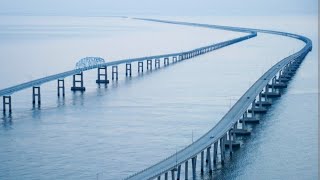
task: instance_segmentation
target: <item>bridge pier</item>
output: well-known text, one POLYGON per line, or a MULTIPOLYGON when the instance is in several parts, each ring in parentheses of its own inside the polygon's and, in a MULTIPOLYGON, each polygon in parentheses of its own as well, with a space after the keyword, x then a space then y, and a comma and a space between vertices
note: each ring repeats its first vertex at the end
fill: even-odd
POLYGON ((208 147, 207 149, 207 153, 208 165, 209 173, 212 173, 212 168, 211 161, 212 163, 211 158, 211 150, 210 152, 211 147, 208 147))
POLYGON ((159 176, 158 175, 157 180, 161 180, 161 176, 159 176))
POLYGON ((118 80, 118 66, 112 66, 112 80, 116 79, 117 82, 118 80))
POLYGON ((251 109, 248 110, 249 114, 250 113, 253 111, 256 113, 263 114, 267 112, 267 109, 264 107, 262 107, 262 101, 261 99, 262 95, 260 94, 262 94, 260 91, 259 96, 259 100, 258 107, 256 107, 256 103, 257 105, 255 98, 253 102, 252 101, 252 105, 251 109))
POLYGON ((233 144, 232 133, 233 129, 230 129, 228 133, 229 137, 229 146, 230 156, 232 156, 233 150, 233 144))
POLYGON ((237 121, 236 123, 233 130, 234 135, 234 139, 237 139, 235 138, 237 135, 242 136, 247 136, 251 134, 251 132, 247 130, 246 126, 245 121, 242 121, 242 125, 241 129, 238 129, 237 125, 238 123, 237 121))
POLYGON ((148 69, 152 70, 152 60, 147 60, 147 70, 150 70, 148 69))
POLYGON ((169 58, 164 58, 164 66, 170 65, 169 64, 169 58))
POLYGON ((105 67, 98 67, 98 68, 97 72, 98 71, 96 83, 101 84, 99 83, 104 84, 108 84, 109 82, 109 80, 107 78, 107 66, 103 66, 105 67), (102 74, 101 71, 104 71, 102 74), (102 79, 100 78, 103 77, 102 79))
POLYGON ((32 104, 35 105, 36 103, 36 96, 37 98, 38 105, 42 104, 41 103, 41 98, 40 87, 38 86, 33 86, 32 95, 32 104))
POLYGON ((225 157, 225 143, 226 135, 225 135, 221 138, 220 139, 220 150, 221 154, 220 152, 221 156, 221 164, 224 165, 225 157))
POLYGON ((132 69, 131 67, 131 63, 126 63, 126 76, 128 76, 128 74, 131 78, 132 72, 131 68, 132 69))
POLYGON ((218 142, 214 142, 213 149, 213 164, 216 164, 217 162, 217 154, 218 142))
MULTIPOLYGON (((269 100, 268 100, 267 96, 269 95, 265 95, 264 98, 263 102, 261 99, 263 95, 262 96, 262 92, 260 93, 259 94, 259 101, 255 103, 257 104, 254 105, 259 106, 268 107, 272 105, 272 102, 269 100)), ((267 86, 266 86, 264 91, 266 92, 266 89, 269 87, 267 86)))
POLYGON ((171 179, 174 180, 175 180, 175 169, 172 169, 171 172, 171 179))
POLYGON ((177 62, 177 58, 178 57, 174 56, 172 58, 172 63, 176 63, 177 62))
POLYGON ((201 173, 205 172, 204 171, 204 151, 202 151, 201 154, 201 173))
POLYGON ((182 165, 178 165, 177 176, 177 180, 180 180, 181 166, 182 165))
POLYGON ((12 105, 11 100, 11 96, 3 96, 3 113, 6 113, 6 108, 7 104, 8 106, 9 113, 12 113, 12 108, 11 103, 12 105))
POLYGON ((168 172, 166 172, 165 175, 165 180, 168 180, 168 172))
POLYGON ((185 163, 185 180, 188 180, 188 159, 185 163))
POLYGON ((64 79, 58 79, 57 84, 57 96, 60 97, 60 88, 62 91, 62 96, 65 97, 65 86, 64 79))
POLYGON ((160 59, 155 59, 155 69, 160 68, 160 59))
POLYGON ((139 62, 138 63, 138 73, 140 73, 140 71, 143 73, 143 61, 139 62), (142 70, 140 70, 140 69, 141 69, 142 70))
POLYGON ((196 168, 197 156, 196 156, 192 158, 192 172, 193 180, 196 180, 196 168))
POLYGON ((83 72, 81 72, 81 73, 73 75, 73 87, 71 87, 71 91, 85 91, 85 87, 83 85, 83 72), (80 76, 80 80, 76 80, 76 76, 80 76), (78 82, 79 84, 80 82, 80 87, 76 86, 78 82))
POLYGON ((179 55, 179 61, 183 60, 183 55, 179 55))
POLYGON ((272 79, 271 88, 271 92, 269 92, 269 85, 266 86, 266 91, 260 95, 264 96, 263 97, 267 96, 271 98, 274 98, 281 97, 281 94, 275 90, 277 89, 274 88, 275 80, 276 82, 276 77, 273 77, 272 79))

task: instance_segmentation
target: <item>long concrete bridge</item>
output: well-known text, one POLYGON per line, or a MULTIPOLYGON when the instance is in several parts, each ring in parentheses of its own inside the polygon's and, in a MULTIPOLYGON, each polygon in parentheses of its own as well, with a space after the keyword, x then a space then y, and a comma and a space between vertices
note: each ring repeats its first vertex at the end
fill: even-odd
POLYGON ((162 176, 166 180, 171 176, 171 180, 180 180, 184 171, 184 179, 188 180, 191 173, 191 178, 195 180, 197 176, 197 159, 200 159, 200 165, 198 165, 202 174, 205 169, 211 174, 214 166, 219 162, 222 166, 225 162, 226 154, 232 155, 235 147, 240 147, 240 143, 237 140, 236 136, 250 135, 250 131, 247 130, 246 124, 251 123, 259 123, 259 119, 256 114, 266 113, 268 109, 267 107, 272 105, 271 99, 280 97, 281 93, 280 89, 286 88, 288 83, 301 63, 312 48, 312 43, 310 39, 300 35, 284 32, 258 29, 233 27, 183 22, 169 21, 150 19, 136 19, 142 20, 181 25, 211 28, 251 33, 256 32, 272 34, 298 39, 304 42, 305 46, 297 52, 281 60, 274 65, 257 80, 214 127, 197 140, 185 148, 148 168, 134 174, 126 178, 128 180, 135 180, 156 179, 160 180, 162 176))
POLYGON ((73 76, 73 85, 71 88, 72 91, 85 91, 84 80, 84 72, 89 70, 96 69, 98 70, 96 83, 108 84, 109 82, 107 75, 107 68, 111 66, 112 72, 112 80, 117 81, 119 74, 118 70, 118 66, 125 63, 125 76, 132 76, 132 63, 138 62, 137 72, 143 73, 145 65, 147 70, 152 70, 153 66, 156 69, 161 67, 161 62, 163 59, 163 65, 167 66, 172 63, 175 63, 195 57, 230 45, 236 43, 255 37, 257 33, 253 31, 239 30, 240 32, 244 32, 249 34, 237 38, 222 42, 212 44, 207 46, 201 47, 187 51, 168 54, 159 55, 144 57, 128 59, 118 60, 110 62, 104 62, 103 58, 95 57, 89 57, 81 59, 77 64, 76 68, 72 70, 52 75, 31 81, 20 84, 0 90, 0 94, 3 98, 3 112, 6 113, 7 111, 12 114, 12 103, 11 99, 13 93, 21 91, 32 87, 32 105, 41 105, 41 93, 40 86, 45 83, 53 81, 57 81, 57 96, 65 96, 65 85, 64 80, 66 77, 73 76))

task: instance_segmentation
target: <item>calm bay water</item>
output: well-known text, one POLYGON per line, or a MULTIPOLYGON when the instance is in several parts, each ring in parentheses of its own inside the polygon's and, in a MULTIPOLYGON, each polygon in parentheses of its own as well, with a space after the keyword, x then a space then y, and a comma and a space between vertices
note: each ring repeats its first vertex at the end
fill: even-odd
MULTIPOLYGON (((124 78, 123 64, 120 68, 120 79, 118 83, 112 81, 107 87, 95 85, 96 71, 85 72, 85 85, 88 90, 84 93, 70 93, 71 78, 66 79, 66 99, 56 98, 56 82, 42 85, 42 106, 33 108, 31 104, 31 90, 26 90, 13 95, 13 116, 1 116, 0 137, 0 179, 97 179, 121 179, 159 161, 191 143, 192 139, 196 139, 213 127, 243 93, 270 67, 276 62, 302 47, 304 43, 288 38, 258 33, 257 37, 190 60, 139 75, 137 71, 137 64, 133 64, 133 78, 124 78)), ((78 59, 88 56, 100 56, 109 61, 127 58, 183 51, 244 35, 239 33, 163 24, 107 17, 8 17, 0 17, 0 57, 1 61, 0 76, 0 89, 54 73, 72 69, 78 59)), ((316 17, 300 17, 292 24, 293 17, 258 17, 254 18, 242 17, 204 17, 198 18, 184 17, 177 20, 280 30, 303 34, 311 38, 314 44, 313 51, 308 55, 282 97, 274 105, 258 126, 252 127, 252 136, 241 141, 245 142, 223 169, 215 171, 213 178, 222 179, 317 179, 318 159, 317 129, 318 125, 318 84, 317 73, 318 41, 316 17)), ((202 179, 209 179, 213 177, 205 175, 202 179)))

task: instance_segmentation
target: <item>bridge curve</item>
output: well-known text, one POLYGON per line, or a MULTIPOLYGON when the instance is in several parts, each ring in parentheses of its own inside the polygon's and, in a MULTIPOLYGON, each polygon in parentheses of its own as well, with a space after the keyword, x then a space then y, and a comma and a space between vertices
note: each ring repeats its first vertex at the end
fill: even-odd
MULTIPOLYGON (((281 60, 274 65, 257 80, 243 95, 214 127, 194 142, 183 149, 161 161, 124 179, 129 180, 154 179, 156 178, 160 179, 161 175, 164 175, 165 179, 168 179, 168 174, 171 170, 172 179, 175 179, 175 171, 177 171, 177 179, 180 179, 181 165, 185 164, 185 174, 187 180, 188 178, 188 161, 191 160, 193 179, 195 179, 197 157, 201 152, 201 171, 203 171, 203 161, 205 149, 207 151, 207 159, 209 159, 209 171, 212 171, 211 165, 210 150, 213 146, 213 163, 216 163, 217 159, 217 148, 219 142, 221 157, 220 159, 222 164, 224 163, 225 150, 224 148, 229 144, 230 154, 232 154, 232 147, 236 145, 235 136, 237 128, 237 124, 242 117, 242 122, 246 122, 245 119, 250 120, 247 115, 251 104, 251 119, 254 119, 254 112, 258 112, 264 110, 262 106, 263 101, 261 99, 264 90, 265 99, 264 103, 267 103, 267 96, 272 96, 276 94, 273 90, 275 86, 279 87, 290 78, 308 53, 308 52, 312 50, 312 42, 309 38, 296 34, 270 30, 236 27, 221 26, 215 25, 183 22, 160 20, 155 19, 135 18, 138 20, 152 21, 156 22, 173 24, 211 28, 243 32, 256 32, 272 34, 298 39, 304 42, 305 46, 297 52, 281 60), (256 97, 259 96, 260 104, 256 108, 256 97), (272 93, 268 91, 270 86, 272 87, 272 93), (269 84, 271 80, 271 86, 269 84)), ((244 128, 242 132, 246 132, 244 128)))

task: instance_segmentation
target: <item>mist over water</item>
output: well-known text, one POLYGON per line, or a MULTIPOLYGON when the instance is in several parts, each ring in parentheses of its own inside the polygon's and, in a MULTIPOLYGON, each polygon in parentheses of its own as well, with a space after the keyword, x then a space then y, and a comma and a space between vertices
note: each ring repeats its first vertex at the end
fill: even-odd
MULTIPOLYGON (((0 179, 95 179, 121 179, 138 171, 148 167, 192 143, 192 133, 194 141, 215 125, 237 100, 267 69, 280 60, 303 47, 303 43, 293 39, 277 36, 258 33, 256 37, 195 58, 165 67, 161 60, 161 69, 137 74, 137 63, 132 63, 133 77, 125 78, 124 65, 120 65, 119 81, 101 87, 95 83, 97 74, 96 70, 84 72, 86 92, 82 94, 70 92, 72 77, 66 78, 66 99, 57 98, 56 81, 41 85, 42 101, 41 107, 32 107, 30 89, 13 94, 13 116, 1 116, 0 137, 0 179)), ((107 61, 185 51, 242 36, 242 33, 139 21, 128 18, 94 17, 60 17, 36 16, 24 17, 0 16, 0 57, 1 61, 0 76, 0 89, 34 79, 72 69, 78 60, 87 56, 100 56, 107 61)), ((224 168, 215 170, 213 176, 203 175, 203 179, 285 179, 317 179, 318 160, 317 132, 318 102, 318 80, 317 73, 318 41, 316 16, 299 17, 292 23, 292 17, 153 17, 155 18, 224 25, 262 28, 292 32, 305 35, 313 41, 313 50, 309 53, 281 98, 274 103, 259 125, 251 127, 253 133, 250 137, 242 139, 242 146, 224 168)), ((111 78, 111 68, 107 77, 111 78)))

